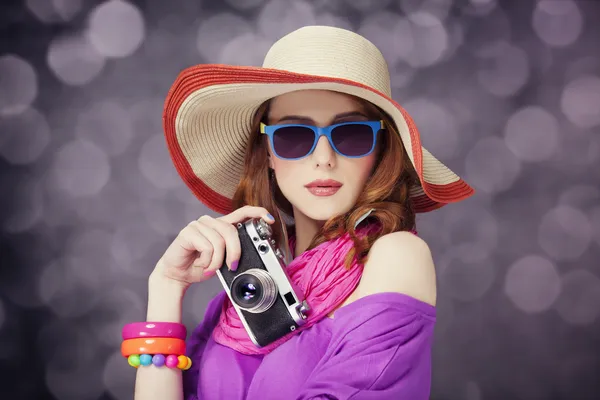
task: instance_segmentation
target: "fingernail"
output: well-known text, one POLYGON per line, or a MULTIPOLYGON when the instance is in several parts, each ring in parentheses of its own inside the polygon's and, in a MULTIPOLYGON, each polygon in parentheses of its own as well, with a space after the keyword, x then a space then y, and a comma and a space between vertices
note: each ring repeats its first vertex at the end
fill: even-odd
POLYGON ((275 220, 273 216, 269 213, 268 215, 267 213, 267 218, 268 218, 274 221, 275 220))
POLYGON ((232 262, 230 268, 231 271, 235 271, 237 270, 239 261, 237 260, 236 260, 232 262))

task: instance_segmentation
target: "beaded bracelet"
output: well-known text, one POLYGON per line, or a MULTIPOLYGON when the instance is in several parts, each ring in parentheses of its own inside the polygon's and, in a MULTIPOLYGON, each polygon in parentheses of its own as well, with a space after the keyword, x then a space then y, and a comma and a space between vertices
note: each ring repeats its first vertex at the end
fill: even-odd
POLYGON ((121 345, 121 352, 124 357, 128 357, 134 354, 185 354, 186 350, 185 341, 181 339, 171 338, 136 338, 134 339, 128 339, 123 341, 121 345))
POLYGON ((182 355, 177 356, 172 354, 166 356, 162 354, 157 354, 153 355, 147 354, 133 354, 128 357, 128 363, 133 367, 137 368, 140 366, 148 366, 152 364, 157 367, 165 366, 169 368, 176 368, 182 370, 187 370, 192 366, 192 361, 189 357, 182 355))

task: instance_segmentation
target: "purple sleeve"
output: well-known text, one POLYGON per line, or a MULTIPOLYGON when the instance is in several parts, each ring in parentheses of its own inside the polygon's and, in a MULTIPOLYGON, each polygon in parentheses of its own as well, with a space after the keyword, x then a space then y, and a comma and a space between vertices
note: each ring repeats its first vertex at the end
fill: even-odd
POLYGON ((202 357, 207 340, 209 339, 215 326, 218 322, 223 302, 227 294, 223 291, 213 298, 209 303, 206 310, 203 321, 193 331, 186 343, 186 351, 187 355, 192 361, 192 367, 188 370, 182 373, 184 396, 184 400, 198 400, 197 394, 198 376, 202 357))
POLYGON ((306 381, 296 400, 319 399, 351 399, 356 400, 379 399, 397 399, 424 400, 429 398, 431 381, 431 351, 435 319, 435 307, 400 293, 378 293, 360 299, 336 311, 335 315, 332 341, 326 354, 306 381))

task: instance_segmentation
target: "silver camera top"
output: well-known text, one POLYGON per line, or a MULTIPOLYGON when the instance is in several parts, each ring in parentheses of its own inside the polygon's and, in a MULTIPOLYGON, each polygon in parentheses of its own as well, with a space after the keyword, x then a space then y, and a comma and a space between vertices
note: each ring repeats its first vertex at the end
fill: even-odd
POLYGON ((257 232, 259 236, 262 240, 266 240, 272 237, 273 233, 272 229, 269 224, 268 224, 261 218, 256 220, 255 221, 255 227, 257 232))

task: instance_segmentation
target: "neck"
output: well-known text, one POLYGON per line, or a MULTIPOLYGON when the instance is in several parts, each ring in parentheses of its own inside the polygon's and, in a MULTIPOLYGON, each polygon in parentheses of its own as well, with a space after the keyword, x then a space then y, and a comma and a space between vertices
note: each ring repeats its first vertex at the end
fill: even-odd
POLYGON ((318 231, 326 221, 320 221, 314 220, 305 215, 301 212, 294 208, 295 235, 296 239, 294 254, 297 256, 305 251, 318 231))

